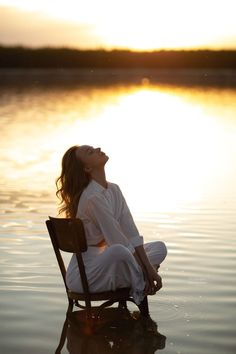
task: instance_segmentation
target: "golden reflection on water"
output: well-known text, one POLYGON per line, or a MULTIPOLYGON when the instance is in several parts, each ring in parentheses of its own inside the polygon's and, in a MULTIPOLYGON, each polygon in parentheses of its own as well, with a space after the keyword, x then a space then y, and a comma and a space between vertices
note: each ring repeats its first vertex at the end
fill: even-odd
POLYGON ((86 87, 61 90, 40 90, 7 93, 1 105, 2 120, 1 129, 3 133, 1 144, 1 170, 0 183, 11 189, 46 191, 54 191, 54 181, 60 170, 60 163, 62 155, 69 146, 76 144, 89 144, 100 147, 111 157, 106 168, 108 180, 118 183, 122 189, 132 210, 140 211, 175 210, 188 203, 197 202, 204 198, 215 200, 222 195, 235 193, 234 181, 236 176, 235 160, 236 154, 236 133, 235 108, 236 91, 224 89, 206 90, 202 88, 180 88, 148 85, 148 81, 144 86, 93 88, 86 87))

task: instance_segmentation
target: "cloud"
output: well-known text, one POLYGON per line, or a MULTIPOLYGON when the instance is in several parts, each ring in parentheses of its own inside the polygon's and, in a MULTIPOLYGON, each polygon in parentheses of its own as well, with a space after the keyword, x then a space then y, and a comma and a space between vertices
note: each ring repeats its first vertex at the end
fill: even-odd
POLYGON ((12 7, 0 6, 0 44, 7 45, 21 45, 37 47, 38 46, 60 46, 86 48, 93 48, 101 46, 101 41, 96 34, 96 28, 91 25, 81 25, 64 21, 55 20, 44 14, 35 12, 30 12, 22 11, 12 7))

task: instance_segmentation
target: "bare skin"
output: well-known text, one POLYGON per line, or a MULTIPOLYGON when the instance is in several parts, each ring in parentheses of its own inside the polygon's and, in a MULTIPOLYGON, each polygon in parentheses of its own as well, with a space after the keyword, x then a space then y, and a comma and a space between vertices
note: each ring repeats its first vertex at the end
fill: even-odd
POLYGON ((90 175, 91 179, 94 179, 97 183, 101 184, 104 188, 107 188, 107 183, 106 178, 105 171, 104 167, 109 158, 105 153, 101 151, 101 148, 93 148, 92 146, 86 145, 82 145, 77 148, 76 154, 79 159, 83 162, 84 166, 84 170, 90 175))
MULTIPOLYGON (((95 148, 91 146, 87 145, 82 145, 77 148, 76 154, 79 159, 83 162, 84 166, 84 170, 89 174, 90 178, 94 180, 105 188, 108 186, 106 179, 105 169, 105 165, 109 158, 105 153, 101 151, 101 148, 95 148)), ((162 280, 157 271, 158 265, 154 268, 151 264, 142 245, 135 247, 135 251, 134 256, 136 260, 141 267, 143 271, 146 283, 145 291, 146 295, 154 295, 157 291, 161 289, 162 285, 162 280)))

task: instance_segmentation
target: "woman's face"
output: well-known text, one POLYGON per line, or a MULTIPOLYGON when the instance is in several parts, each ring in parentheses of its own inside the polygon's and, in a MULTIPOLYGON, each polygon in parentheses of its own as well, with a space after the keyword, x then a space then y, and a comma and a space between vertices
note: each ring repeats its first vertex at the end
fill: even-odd
POLYGON ((77 148, 76 152, 76 156, 81 160, 85 167, 85 171, 86 169, 88 173, 89 172, 95 168, 102 167, 103 167, 108 160, 109 158, 105 153, 101 151, 101 148, 95 148, 91 146, 87 145, 82 145, 77 148))

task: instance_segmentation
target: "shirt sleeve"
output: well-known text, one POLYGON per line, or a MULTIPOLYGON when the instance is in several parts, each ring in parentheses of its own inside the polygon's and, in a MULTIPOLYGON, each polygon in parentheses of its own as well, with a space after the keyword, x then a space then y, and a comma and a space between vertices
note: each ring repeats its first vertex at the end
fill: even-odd
POLYGON ((103 235, 106 242, 109 246, 113 244, 121 244, 125 246, 133 253, 135 251, 133 246, 126 236, 123 232, 119 223, 114 217, 106 200, 101 196, 94 196, 88 200, 86 211, 86 215, 99 227, 103 235))
POLYGON ((138 230, 135 224, 131 213, 124 197, 120 189, 121 188, 119 188, 123 201, 122 213, 119 222, 122 230, 127 237, 130 243, 135 247, 142 245, 143 245, 143 236, 140 235, 138 230))

